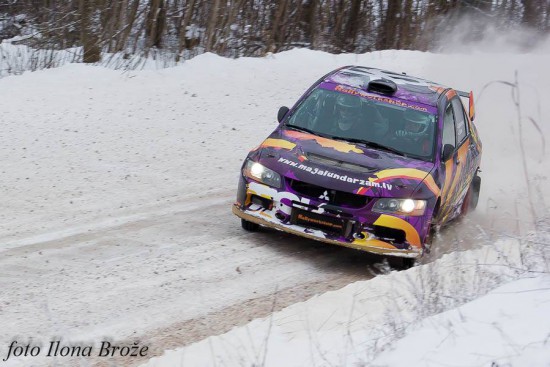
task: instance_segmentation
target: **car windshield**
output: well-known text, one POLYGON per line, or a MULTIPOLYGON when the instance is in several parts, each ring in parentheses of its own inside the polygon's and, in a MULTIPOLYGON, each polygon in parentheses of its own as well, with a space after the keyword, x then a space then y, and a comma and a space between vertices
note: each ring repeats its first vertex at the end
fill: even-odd
POLYGON ((360 143, 379 149, 383 149, 402 155, 429 161, 433 160, 436 115, 405 107, 372 100, 351 94, 343 93, 336 91, 319 88, 311 93, 299 106, 288 120, 285 125, 289 127, 299 129, 334 139, 360 143))

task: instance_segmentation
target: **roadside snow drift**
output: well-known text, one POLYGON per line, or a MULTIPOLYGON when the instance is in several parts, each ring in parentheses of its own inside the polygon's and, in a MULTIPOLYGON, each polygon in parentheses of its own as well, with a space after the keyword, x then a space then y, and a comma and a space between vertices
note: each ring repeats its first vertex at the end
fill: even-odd
MULTIPOLYGON (((550 318, 546 317, 550 298, 550 275, 544 273, 548 266, 542 260, 528 270, 521 258, 521 245, 510 240, 480 249, 446 255, 438 261, 402 272, 377 277, 371 280, 354 283, 340 290, 326 293, 302 303, 296 304, 261 320, 257 320, 219 336, 215 336, 176 351, 169 351, 162 357, 152 359, 146 367, 175 366, 439 366, 451 364, 455 366, 488 366, 492 365, 543 366, 550 361, 548 341, 550 334, 550 318), (529 278, 512 282, 483 295, 498 284, 507 282, 520 276, 529 278)), ((531 247, 523 255, 538 257, 541 253, 539 247, 535 252, 531 247)))

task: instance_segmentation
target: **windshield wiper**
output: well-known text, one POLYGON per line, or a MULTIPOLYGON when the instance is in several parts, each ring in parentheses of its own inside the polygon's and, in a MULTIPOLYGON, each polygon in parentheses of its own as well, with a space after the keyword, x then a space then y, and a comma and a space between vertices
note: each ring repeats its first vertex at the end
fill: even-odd
POLYGON ((375 142, 362 139, 352 138, 345 138, 333 137, 333 139, 343 140, 349 142, 362 144, 366 146, 371 148, 375 148, 391 152, 395 154, 407 157, 409 156, 405 153, 394 148, 383 145, 375 142))

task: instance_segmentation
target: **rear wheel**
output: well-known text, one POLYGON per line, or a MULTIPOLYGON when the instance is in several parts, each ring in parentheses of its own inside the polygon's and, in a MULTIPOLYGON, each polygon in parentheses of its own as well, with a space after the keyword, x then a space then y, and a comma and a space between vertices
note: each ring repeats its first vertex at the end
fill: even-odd
POLYGON ((470 198, 469 206, 470 210, 475 210, 477 206, 479 199, 480 190, 481 184, 481 177, 480 177, 476 174, 473 179, 471 185, 470 190, 472 190, 472 194, 470 198))
POLYGON ((258 230, 259 229, 259 225, 255 223, 248 221, 244 219, 241 219, 241 225, 243 229, 247 231, 254 232, 258 230))
POLYGON ((461 211, 462 216, 467 214, 467 213, 476 209, 479 199, 480 190, 481 182, 481 178, 476 174, 474 177, 462 204, 461 211))

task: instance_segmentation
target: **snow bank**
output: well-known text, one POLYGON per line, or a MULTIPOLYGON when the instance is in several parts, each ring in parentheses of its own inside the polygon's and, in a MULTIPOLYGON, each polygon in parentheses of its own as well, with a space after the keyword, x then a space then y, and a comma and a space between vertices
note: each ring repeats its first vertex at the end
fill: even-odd
POLYGON ((454 366, 492 365, 525 366, 545 366, 550 362, 549 334, 550 328, 550 320, 547 316, 547 310, 550 299, 550 274, 539 274, 532 277, 508 283, 469 303, 455 309, 424 319, 403 338, 394 343, 372 361, 372 365, 389 366, 442 366, 450 363, 454 366))
MULTIPOLYGON (((452 362, 453 366, 488 365, 493 362, 527 361, 534 362, 548 355, 547 347, 550 324, 547 314, 547 303, 550 299, 550 278, 545 260, 550 253, 544 246, 507 240, 479 249, 449 254, 432 263, 401 272, 392 272, 367 281, 356 282, 340 290, 326 293, 299 304, 293 305, 264 319, 257 320, 219 336, 214 336, 181 349, 166 352, 165 356, 151 359, 144 367, 175 366, 253 366, 361 366, 365 365, 386 366, 434 366, 452 362), (496 285, 510 283, 490 292, 496 285), (515 281, 519 277, 530 278, 515 281)), ((540 365, 535 362, 517 365, 540 365)))

